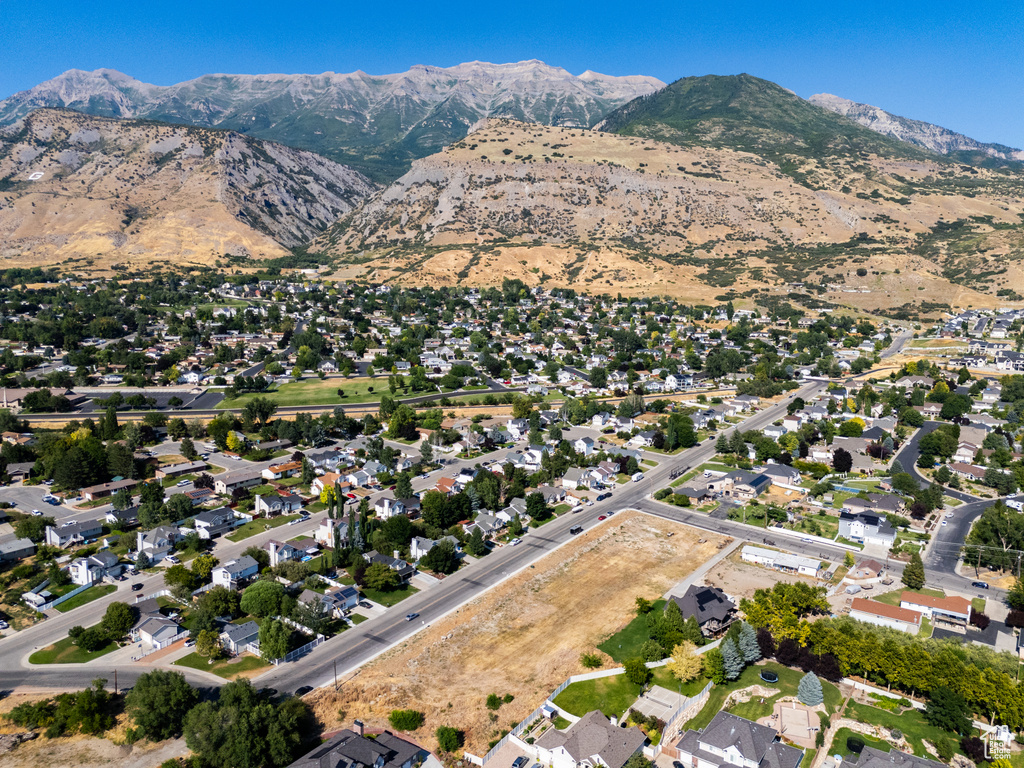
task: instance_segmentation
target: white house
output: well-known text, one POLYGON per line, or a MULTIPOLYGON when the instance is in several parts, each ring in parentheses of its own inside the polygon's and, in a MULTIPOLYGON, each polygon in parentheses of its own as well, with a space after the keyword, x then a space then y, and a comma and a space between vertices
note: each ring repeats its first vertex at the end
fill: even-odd
POLYGON ((211 574, 213 584, 236 590, 241 582, 257 575, 259 571, 258 562, 252 557, 245 555, 236 560, 232 560, 214 569, 211 574))

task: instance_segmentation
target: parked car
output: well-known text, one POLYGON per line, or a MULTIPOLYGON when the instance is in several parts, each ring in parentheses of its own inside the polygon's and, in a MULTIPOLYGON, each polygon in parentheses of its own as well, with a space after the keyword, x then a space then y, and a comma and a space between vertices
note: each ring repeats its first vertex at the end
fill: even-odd
POLYGON ((982 589, 986 589, 986 590, 990 588, 988 583, 980 581, 972 581, 972 587, 982 589))
POLYGON ((363 600, 359 601, 358 605, 361 607, 366 608, 372 608, 372 606, 370 602, 363 600))
POLYGON ((313 687, 308 685, 297 688, 294 694, 297 697, 301 697, 309 693, 313 690, 313 687))
POLYGON ((37 509, 33 509, 31 512, 32 517, 33 516, 42 516, 42 512, 41 511, 37 509))
POLYGON ((515 759, 512 765, 512 768, 524 768, 527 764, 529 762, 529 758, 525 756, 520 756, 515 759))
POLYGON ((180 560, 174 556, 169 556, 165 558, 165 559, 168 564, 172 565, 176 565, 180 564, 180 560))

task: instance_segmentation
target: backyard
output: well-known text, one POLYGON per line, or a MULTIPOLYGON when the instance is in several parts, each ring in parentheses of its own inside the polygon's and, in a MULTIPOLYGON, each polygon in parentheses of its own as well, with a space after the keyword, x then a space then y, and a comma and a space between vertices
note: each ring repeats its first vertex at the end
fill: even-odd
POLYGON ((109 641, 97 650, 90 652, 82 649, 75 645, 70 637, 66 637, 56 643, 33 653, 29 658, 30 664, 85 663, 91 661, 117 649, 117 642, 109 641))
POLYGON ((117 586, 112 584, 101 584, 89 588, 54 607, 58 612, 65 613, 102 597, 116 591, 117 586))
POLYGON ((245 539, 263 532, 286 524, 291 521, 300 518, 300 514, 286 515, 268 519, 262 518, 257 518, 249 522, 242 525, 226 537, 231 541, 236 543, 245 539))
MULTIPOLYGON (((641 686, 631 683, 624 674, 614 676, 580 681, 570 685, 555 698, 554 703, 569 713, 580 717, 596 709, 608 716, 618 718, 630 708, 642 691, 641 686)), ((701 677, 683 684, 664 667, 652 668, 651 685, 657 685, 685 696, 692 696, 700 692, 709 682, 706 678, 701 677)))
MULTIPOLYGON (((615 661, 621 663, 627 659, 641 657, 641 646, 650 639, 650 632, 648 627, 646 614, 634 618, 622 629, 597 646, 599 650, 607 654, 615 661)), ((660 599, 653 602, 652 612, 664 610, 666 600, 660 599)))

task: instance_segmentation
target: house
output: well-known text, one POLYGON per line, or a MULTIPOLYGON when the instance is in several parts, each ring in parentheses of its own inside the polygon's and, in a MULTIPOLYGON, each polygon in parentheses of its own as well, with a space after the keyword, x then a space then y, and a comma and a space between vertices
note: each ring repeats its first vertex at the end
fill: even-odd
POLYGON ((286 542, 281 542, 274 540, 270 540, 262 547, 269 553, 269 563, 270 567, 274 567, 283 562, 298 560, 304 555, 302 550, 286 542))
POLYGON ((258 562, 250 556, 244 555, 238 559, 229 561, 213 570, 211 574, 212 583, 232 589, 237 589, 240 583, 257 575, 259 571, 258 562))
POLYGON ((12 482, 23 481, 29 478, 35 462, 22 462, 20 463, 7 464, 7 475, 11 478, 12 482))
POLYGON ((373 507, 378 518, 384 520, 388 519, 397 515, 402 515, 406 514, 406 509, 402 500, 398 500, 390 497, 385 496, 378 499, 375 503, 373 507))
POLYGON ((788 573, 797 573, 810 576, 816 576, 820 565, 820 560, 768 549, 751 545, 745 545, 741 551, 741 557, 744 561, 753 563, 788 573))
POLYGON ((594 452, 595 442, 591 437, 581 437, 574 441, 573 446, 574 451, 585 456, 589 456, 594 452))
POLYGON ((420 537, 413 537, 410 544, 410 558, 417 561, 423 557, 438 544, 443 541, 450 541, 454 546, 456 553, 461 553, 462 550, 461 545, 457 538, 449 535, 436 540, 420 537))
POLYGON ((758 469, 758 473, 768 476, 774 485, 788 485, 797 486, 801 481, 801 476, 799 471, 791 466, 783 464, 768 464, 758 469))
POLYGON ((915 635, 920 631, 922 613, 901 607, 887 605, 879 602, 862 598, 854 598, 851 605, 850 617, 866 623, 887 627, 915 635))
POLYGON ((857 768, 942 768, 946 764, 899 751, 893 748, 887 753, 870 746, 864 746, 860 754, 854 754, 843 758, 844 764, 849 764, 857 768))
POLYGON ((155 472, 155 478, 160 479, 178 477, 189 474, 193 474, 201 472, 205 470, 206 466, 205 462, 200 461, 191 462, 160 466, 155 472))
POLYGON ((853 541, 883 546, 887 549, 892 547, 896 538, 896 531, 885 516, 867 512, 861 513, 852 513, 845 510, 840 512, 839 523, 839 535, 853 541))
POLYGON ((375 478, 364 469, 360 469, 346 475, 344 479, 353 486, 359 488, 371 485, 375 478))
POLYGON ((305 456, 313 465, 316 468, 332 472, 336 470, 343 458, 341 453, 335 450, 312 450, 307 452, 305 456))
POLYGON ((281 514, 288 513, 301 509, 302 505, 302 500, 299 496, 288 493, 281 494, 277 493, 257 495, 255 506, 256 513, 271 517, 281 514))
POLYGON ((87 558, 77 558, 69 565, 69 572, 73 583, 80 586, 89 585, 109 577, 116 577, 120 575, 124 567, 120 562, 118 556, 110 552, 99 552, 87 558))
POLYGON ((141 642, 153 649, 158 649, 166 647, 176 640, 182 634, 186 632, 181 626, 171 619, 157 614, 151 614, 142 618, 136 626, 133 631, 141 642))
POLYGON ((712 637, 723 631, 735 620, 736 604, 721 590, 712 586, 700 586, 691 584, 683 596, 673 596, 669 599, 678 606, 684 620, 694 616, 705 637, 712 637))
POLYGON ((307 589, 302 591, 298 598, 300 604, 307 605, 319 598, 323 605, 327 614, 333 618, 343 618, 347 612, 356 607, 359 601, 359 594, 356 588, 349 585, 329 589, 322 595, 307 589))
POLYGON ((193 506, 200 505, 209 500, 213 499, 215 495, 213 491, 207 488, 196 488, 191 490, 183 491, 183 495, 190 499, 193 505, 193 506))
POLYGON ((82 495, 87 501, 91 501, 110 496, 122 489, 133 489, 138 485, 138 481, 130 479, 123 479, 89 487, 82 490, 82 495))
POLYGON ((105 520, 108 525, 122 530, 128 528, 138 525, 138 518, 139 506, 132 506, 122 510, 112 509, 106 513, 105 520))
POLYGON ((755 498, 765 491, 772 483, 771 477, 765 474, 757 474, 743 470, 736 470, 721 477, 709 481, 707 486, 709 491, 720 493, 724 496, 748 500, 755 498))
POLYGON ((497 516, 481 512, 477 516, 473 521, 465 524, 464 529, 467 534, 471 534, 475 529, 479 529, 485 538, 501 530, 507 523, 497 516))
POLYGON ((849 572, 846 578, 859 580, 866 579, 875 579, 880 578, 885 569, 882 563, 872 559, 865 559, 857 563, 854 569, 849 572))
POLYGON ((363 554, 364 559, 371 565, 379 563, 383 564, 395 571, 399 576, 401 582, 407 582, 415 573, 415 568, 408 563, 397 558, 381 554, 374 550, 363 554))
POLYGON ((174 544, 182 538, 178 528, 174 526, 164 526, 157 527, 149 531, 138 531, 136 549, 140 554, 144 553, 154 565, 172 552, 174 544))
POLYGON ((646 740, 645 734, 637 727, 622 728, 612 725, 608 718, 597 710, 588 713, 563 732, 553 728, 548 729, 534 744, 539 762, 554 768, 622 768, 631 757, 642 749, 646 740))
POLYGON ((291 461, 281 464, 271 465, 262 471, 262 477, 269 481, 279 480, 285 478, 291 477, 301 472, 302 468, 302 461, 291 461))
POLYGON ((85 543, 95 539, 102 534, 102 528, 101 521, 97 519, 92 521, 84 521, 67 524, 61 527, 47 526, 45 530, 45 543, 50 546, 64 548, 85 543))
POLYGON ((340 519, 336 519, 324 518, 317 527, 314 532, 314 540, 320 545, 324 547, 333 548, 335 544, 335 531, 340 541, 343 545, 348 542, 348 523, 340 519))
POLYGON ((900 607, 906 609, 920 613, 930 619, 937 625, 941 622, 950 625, 964 627, 969 623, 972 613, 972 602, 964 597, 938 597, 905 591, 901 595, 900 607))
POLYGON ((311 485, 311 492, 317 496, 321 494, 325 488, 333 487, 342 482, 342 477, 339 473, 333 472, 328 472, 320 476, 316 477, 311 485))
POLYGON ((782 743, 778 732, 773 728, 750 721, 728 712, 720 711, 702 731, 689 730, 674 744, 674 750, 678 755, 678 763, 693 768, 721 768, 725 766, 741 766, 745 768, 797 768, 804 757, 804 751, 782 743))
POLYGON ((215 490, 218 494, 225 495, 231 495, 236 489, 248 488, 260 485, 263 481, 262 472, 258 469, 243 469, 231 472, 227 472, 217 476, 214 481, 215 485, 215 490))
POLYGON ((428 756, 425 750, 386 731, 370 739, 362 736, 362 723, 357 724, 358 732, 346 729, 319 745, 310 752, 292 763, 288 768, 411 768, 428 756))
POLYGON ((212 510, 206 510, 193 517, 193 523, 196 531, 202 540, 211 540, 229 531, 234 527, 235 519, 233 511, 227 507, 222 507, 212 510))
POLYGON ((27 557, 35 553, 35 544, 28 538, 11 538, 0 542, 0 562, 9 562, 27 557))
POLYGON ((649 447, 653 446, 654 439, 656 432, 654 431, 646 431, 635 434, 626 444, 636 447, 644 446, 645 447, 649 447))
POLYGON ((238 654, 246 650, 246 646, 252 643, 258 643, 259 625, 254 621, 248 621, 242 624, 229 624, 225 626, 219 637, 222 646, 228 653, 238 654))

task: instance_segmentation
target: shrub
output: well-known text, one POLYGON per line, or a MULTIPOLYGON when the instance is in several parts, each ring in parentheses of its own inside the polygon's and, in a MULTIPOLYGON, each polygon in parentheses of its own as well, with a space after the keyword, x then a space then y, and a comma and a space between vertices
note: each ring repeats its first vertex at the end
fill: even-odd
POLYGON ((985 750, 985 744, 980 738, 972 736, 966 736, 961 739, 960 743, 961 749, 968 758, 977 764, 986 759, 985 750))
POLYGON ((583 653, 580 657, 580 662, 582 666, 588 669, 595 669, 600 668, 603 664, 602 657, 598 654, 593 654, 583 653))
POLYGON ((935 743, 936 751, 940 759, 945 762, 949 762, 955 753, 955 751, 951 742, 947 737, 940 737, 935 743))
POLYGON ((416 730, 422 726, 424 722, 424 713, 410 709, 405 710, 392 710, 389 716, 389 722, 394 729, 401 731, 412 731, 416 730))
POLYGON ((501 698, 497 694, 491 693, 493 694, 489 694, 486 700, 486 705, 488 709, 492 710, 496 710, 500 708, 502 704, 501 698))
POLYGON ((970 620, 971 624, 977 627, 981 630, 985 630, 990 623, 990 619, 985 613, 974 613, 972 612, 970 620))
POLYGON ((462 744, 464 740, 464 734, 459 730, 453 727, 447 726, 441 726, 435 730, 435 736, 438 742, 438 747, 441 752, 455 752, 462 744))

